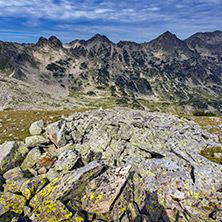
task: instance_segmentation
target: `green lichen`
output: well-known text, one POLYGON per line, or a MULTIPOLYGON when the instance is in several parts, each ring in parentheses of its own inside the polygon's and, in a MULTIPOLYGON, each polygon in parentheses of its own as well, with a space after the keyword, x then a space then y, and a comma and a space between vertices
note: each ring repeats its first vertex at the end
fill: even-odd
POLYGON ((207 148, 206 148, 200 152, 200 156, 201 155, 207 158, 213 162, 215 162, 219 164, 222 164, 222 148, 220 147, 214 147, 210 148, 211 147, 207 148))

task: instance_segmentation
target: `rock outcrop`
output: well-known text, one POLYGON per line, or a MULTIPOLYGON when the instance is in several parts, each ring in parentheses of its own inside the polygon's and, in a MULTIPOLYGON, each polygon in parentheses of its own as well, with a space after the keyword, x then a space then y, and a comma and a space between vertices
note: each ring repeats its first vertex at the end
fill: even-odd
POLYGON ((25 143, 7 142, 0 146, 1 152, 0 164, 1 168, 0 183, 0 221, 90 221, 141 221, 145 222, 158 221, 168 222, 173 221, 207 221, 222 222, 222 166, 207 159, 199 154, 205 147, 221 147, 217 136, 201 129, 199 125, 186 119, 181 119, 176 116, 160 113, 151 113, 143 111, 127 111, 103 110, 94 111, 88 111, 84 113, 76 113, 60 121, 43 128, 42 123, 38 132, 43 134, 27 138, 25 143))

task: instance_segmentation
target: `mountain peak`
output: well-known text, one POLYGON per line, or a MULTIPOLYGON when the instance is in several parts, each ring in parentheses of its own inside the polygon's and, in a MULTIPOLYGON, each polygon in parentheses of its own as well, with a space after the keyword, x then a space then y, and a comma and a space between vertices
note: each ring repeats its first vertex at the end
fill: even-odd
POLYGON ((48 40, 50 44, 51 45, 57 47, 61 47, 62 46, 62 42, 56 37, 55 36, 51 36, 48 40))
POLYGON ((167 31, 165 32, 157 38, 161 39, 165 39, 163 40, 170 39, 178 39, 176 35, 171 33, 172 32, 167 31))
POLYGON ((96 35, 95 35, 87 41, 88 43, 95 42, 99 42, 97 41, 103 42, 112 43, 105 35, 101 35, 97 33, 96 35))
POLYGON ((168 36, 166 35, 171 36, 175 36, 175 34, 173 34, 169 31, 168 30, 161 35, 163 35, 168 36))
POLYGON ((190 56, 191 56, 192 52, 191 51, 185 42, 181 40, 174 34, 168 31, 167 31, 161 35, 147 44, 147 45, 155 51, 163 51, 168 53, 172 55, 177 54, 177 49, 182 50, 185 55, 190 56))
POLYGON ((62 43, 57 37, 53 36, 52 36, 48 39, 47 39, 44 37, 40 37, 37 43, 35 44, 38 46, 44 46, 49 44, 50 45, 56 47, 62 47, 62 43))
POLYGON ((194 46, 198 44, 221 44, 222 42, 222 31, 217 31, 219 30, 212 32, 199 32, 186 39, 185 40, 185 41, 194 46))
POLYGON ((40 37, 37 43, 35 44, 38 46, 43 46, 47 44, 48 42, 48 40, 44 37, 40 37))

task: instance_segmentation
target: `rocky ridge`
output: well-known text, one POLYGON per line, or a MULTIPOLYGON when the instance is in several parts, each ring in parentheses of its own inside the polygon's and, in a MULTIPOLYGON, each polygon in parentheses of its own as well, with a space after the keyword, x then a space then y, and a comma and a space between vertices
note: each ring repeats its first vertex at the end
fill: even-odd
POLYGON ((6 142, 0 146, 0 221, 116 221, 182 221, 212 221, 220 222, 222 218, 222 166, 211 161, 198 154, 207 147, 222 147, 217 136, 204 130, 196 123, 187 119, 179 119, 177 116, 154 112, 122 110, 105 110, 101 109, 96 111, 89 111, 82 113, 75 113, 59 121, 45 126, 41 120, 34 123, 30 126, 30 132, 32 136, 26 138, 24 142, 6 142))
POLYGON ((210 33, 198 33, 185 40, 181 40, 175 35, 167 31, 152 41, 139 44, 134 42, 122 41, 116 44, 112 42, 105 36, 97 34, 88 40, 77 40, 64 44, 54 36, 47 39, 42 36, 36 44, 19 44, 0 41, 0 109, 8 108, 15 109, 58 109, 65 108, 72 109, 88 107, 99 107, 106 104, 123 104, 127 106, 143 106, 152 109, 152 103, 159 103, 159 109, 165 111, 166 107, 170 107, 172 112, 177 107, 179 111, 206 110, 215 111, 221 114, 222 102, 221 98, 222 92, 222 62, 221 53, 222 31, 217 31, 210 33), (101 102, 99 98, 106 98, 101 102))

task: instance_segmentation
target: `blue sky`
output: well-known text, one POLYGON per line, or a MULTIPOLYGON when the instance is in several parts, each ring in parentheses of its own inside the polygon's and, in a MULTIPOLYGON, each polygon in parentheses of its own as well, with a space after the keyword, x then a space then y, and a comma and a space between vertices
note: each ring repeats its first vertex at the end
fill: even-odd
POLYGON ((150 41, 158 36, 167 30, 177 35, 180 39, 184 39, 197 32, 201 32, 218 30, 222 30, 222 0, 125 0, 109 0, 105 1, 101 0, 11 0, 0 0, 0 40, 18 42, 22 43, 25 42, 35 43, 40 36, 49 37, 53 35, 57 36, 60 40, 66 43, 76 39, 88 39, 97 33, 104 34, 112 41, 116 43, 121 40, 126 40, 138 42, 150 41))

